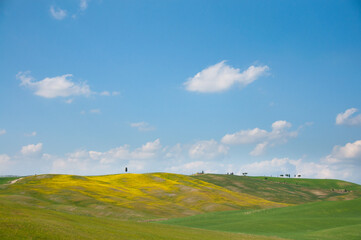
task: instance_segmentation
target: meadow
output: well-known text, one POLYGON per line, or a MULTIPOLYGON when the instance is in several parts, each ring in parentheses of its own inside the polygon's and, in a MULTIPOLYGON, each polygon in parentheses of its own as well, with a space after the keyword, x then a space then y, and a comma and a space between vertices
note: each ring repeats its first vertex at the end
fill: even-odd
POLYGON ((125 174, 98 176, 55 175, 49 174, 18 178, 15 183, 9 183, 16 178, 0 178, 0 239, 205 239, 342 239, 361 239, 361 185, 337 180, 272 178, 209 174, 199 175, 185 175, 165 173, 150 173, 148 174, 125 174))
POLYGON ((175 219, 162 222, 167 224, 214 230, 229 232, 236 232, 252 234, 259 234, 267 236, 275 236, 292 239, 361 239, 361 199, 343 201, 328 201, 311 203, 275 209, 250 210, 209 213, 185 218, 175 219))

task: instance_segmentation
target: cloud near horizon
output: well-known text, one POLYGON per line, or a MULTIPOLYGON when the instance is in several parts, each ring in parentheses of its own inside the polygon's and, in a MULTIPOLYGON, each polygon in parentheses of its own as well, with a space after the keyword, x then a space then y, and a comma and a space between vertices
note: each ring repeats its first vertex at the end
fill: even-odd
POLYGON ((89 150, 91 151, 81 150, 68 154, 64 157, 59 157, 47 155, 47 159, 52 161, 51 173, 65 173, 63 172, 71 173, 94 172, 98 170, 105 170, 113 172, 112 167, 113 169, 114 164, 118 165, 123 164, 123 165, 132 166, 132 170, 136 169, 139 171, 143 170, 147 163, 143 161, 146 161, 154 159, 161 153, 162 146, 158 138, 154 141, 145 143, 145 144, 138 148, 131 150, 130 145, 125 145, 114 148, 104 152, 89 150))
POLYGON ((0 174, 5 174, 7 169, 11 163, 10 158, 7 154, 0 154, 0 174))
POLYGON ((5 154, 0 154, 0 166, 4 169, 17 162, 16 160, 25 157, 30 161, 42 161, 42 164, 49 165, 46 172, 55 173, 78 174, 109 174, 123 172, 126 165, 132 172, 157 171, 163 171, 186 174, 190 174, 203 171, 210 173, 220 173, 233 172, 239 175, 245 172, 253 176, 276 176, 287 173, 292 174, 300 174, 304 177, 309 178, 334 178, 357 182, 361 181, 358 174, 361 169, 361 140, 348 143, 342 146, 334 146, 330 154, 316 161, 306 161, 303 159, 277 158, 249 163, 228 164, 221 159, 228 155, 229 147, 212 139, 200 141, 190 145, 185 145, 177 144, 172 147, 162 146, 159 139, 148 142, 137 148, 132 148, 126 144, 106 151, 80 150, 66 154, 60 157, 45 153, 40 155, 42 148, 42 143, 34 144, 30 144, 22 147, 21 151, 22 155, 17 155, 10 157, 5 154), (161 168, 152 168, 154 164, 161 165, 161 168))
POLYGON ((234 85, 238 83, 242 87, 246 86, 265 74, 269 69, 269 67, 265 65, 263 66, 251 66, 246 70, 242 72, 239 68, 234 68, 226 64, 226 61, 222 61, 205 69, 198 73, 193 77, 188 79, 184 84, 186 90, 195 92, 208 93, 220 92, 225 91, 229 89, 234 85))
POLYGON ((221 142, 225 144, 231 145, 252 144, 257 143, 256 147, 250 152, 250 155, 255 156, 260 155, 264 153, 267 147, 277 145, 275 144, 287 143, 288 139, 296 137, 298 135, 298 131, 291 131, 287 130, 293 126, 288 121, 280 120, 273 123, 271 131, 264 130, 259 128, 244 130, 231 134, 227 134, 222 138, 221 142))
POLYGON ((224 156, 228 154, 229 147, 219 143, 212 139, 211 140, 207 140, 199 141, 194 144, 190 147, 188 152, 191 159, 213 159, 220 156, 224 156))

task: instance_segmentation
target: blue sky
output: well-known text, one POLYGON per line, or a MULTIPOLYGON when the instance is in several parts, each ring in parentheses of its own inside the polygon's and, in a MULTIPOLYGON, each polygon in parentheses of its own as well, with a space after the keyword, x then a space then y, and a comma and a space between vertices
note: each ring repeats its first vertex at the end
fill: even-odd
POLYGON ((300 174, 305 177, 339 178, 360 183, 361 157, 361 101, 361 4, 356 1, 112 1, 108 0, 30 1, 5 1, 0 2, 0 174, 26 175, 43 173, 106 174, 123 172, 125 165, 132 172, 164 171, 189 174, 201 171, 220 173, 232 172, 256 175, 300 174))

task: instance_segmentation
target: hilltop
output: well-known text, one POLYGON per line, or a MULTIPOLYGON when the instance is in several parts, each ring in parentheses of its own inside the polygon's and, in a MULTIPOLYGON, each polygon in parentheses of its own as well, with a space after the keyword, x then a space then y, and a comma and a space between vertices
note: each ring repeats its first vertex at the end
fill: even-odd
POLYGON ((265 199, 272 201, 291 204, 298 204, 324 200, 349 200, 361 197, 361 186, 357 184, 335 179, 316 179, 294 178, 264 177, 250 177, 231 175, 209 174, 192 175, 193 178, 208 182, 228 189, 235 192, 242 193, 246 193, 265 199))

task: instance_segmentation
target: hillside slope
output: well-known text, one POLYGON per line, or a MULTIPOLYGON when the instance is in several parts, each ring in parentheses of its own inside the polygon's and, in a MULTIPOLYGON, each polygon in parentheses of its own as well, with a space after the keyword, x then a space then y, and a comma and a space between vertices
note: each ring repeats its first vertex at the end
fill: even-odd
POLYGON ((127 174, 87 177, 67 175, 43 175, 24 177, 13 184, 0 186, 0 199, 11 201, 25 206, 49 209, 81 215, 104 216, 110 216, 125 219, 144 219, 176 217, 193 215, 207 212, 242 209, 256 209, 286 206, 286 205, 270 201, 244 193, 237 193, 216 185, 193 178, 189 176, 164 173, 153 173, 151 174, 127 174))
POLYGON ((171 219, 162 223, 167 224, 200 228, 204 229, 217 230, 231 232, 239 232, 251 234, 257 234, 269 236, 277 236, 292 239, 352 239, 356 240, 361 239, 361 198, 353 200, 341 201, 327 201, 304 204, 282 208, 255 210, 247 210, 210 213, 178 219, 171 219))
POLYGON ((193 178, 211 183, 228 189, 235 192, 248 194, 272 201, 293 204, 298 204, 324 200, 349 200, 361 197, 361 186, 357 184, 352 183, 339 180, 325 179, 310 179, 296 178, 256 177, 248 177, 232 175, 206 174, 201 175, 192 175, 193 178))
POLYGON ((279 240, 281 238, 256 236, 247 234, 230 233, 190 228, 179 226, 170 226, 146 222, 123 221, 117 218, 103 217, 96 217, 80 215, 26 206, 2 199, 0 203, 0 240, 31 239, 39 239, 60 240, 64 239, 73 240, 87 239, 92 240, 96 239, 119 240, 141 239, 144 240, 202 240, 206 239, 211 240, 225 239, 234 240, 240 240, 244 239, 255 240, 279 240))

